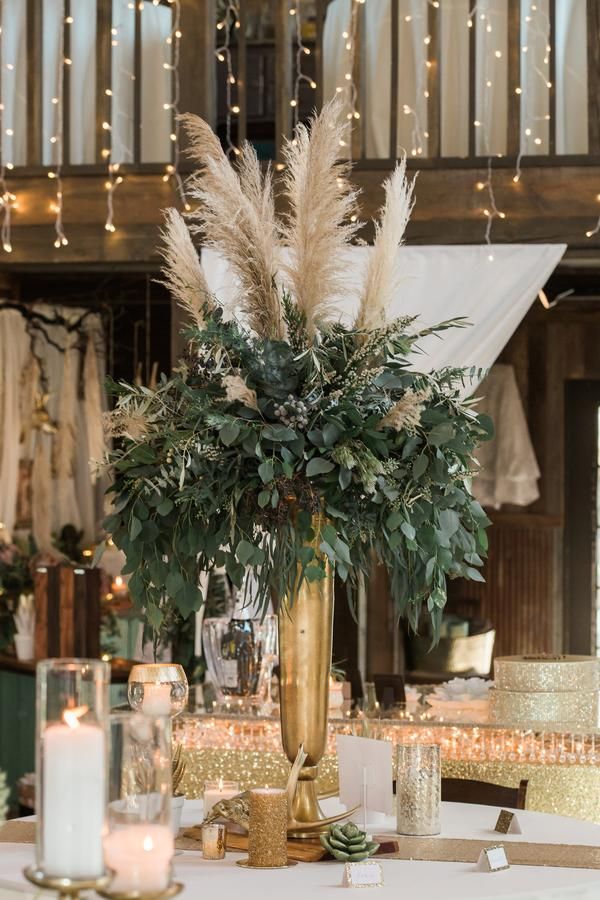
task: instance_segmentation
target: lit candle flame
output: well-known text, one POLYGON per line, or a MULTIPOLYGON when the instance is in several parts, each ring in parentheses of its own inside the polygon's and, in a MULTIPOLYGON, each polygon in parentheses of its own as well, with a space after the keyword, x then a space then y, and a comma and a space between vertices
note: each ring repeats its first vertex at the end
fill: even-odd
POLYGON ((63 721, 72 729, 80 726, 79 719, 88 712, 89 707, 85 705, 69 709, 66 709, 63 713, 63 721))
POLYGON ((143 843, 143 847, 144 851, 149 852, 154 849, 154 843, 151 836, 148 835, 144 838, 143 843))

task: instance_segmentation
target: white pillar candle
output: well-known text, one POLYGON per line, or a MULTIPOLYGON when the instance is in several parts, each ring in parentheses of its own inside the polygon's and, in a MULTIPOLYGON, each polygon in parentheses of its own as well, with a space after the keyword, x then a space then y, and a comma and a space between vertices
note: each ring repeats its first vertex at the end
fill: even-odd
POLYGON ((70 710, 63 713, 64 723, 50 724, 41 735, 42 742, 43 790, 42 852, 45 875, 76 879, 99 878, 103 873, 102 835, 104 826, 105 807, 106 749, 104 732, 100 726, 79 722, 80 710, 70 710))
POLYGON ((205 783, 203 798, 203 811, 205 817, 217 803, 223 800, 231 799, 239 794, 239 783, 232 781, 225 781, 219 778, 219 781, 209 781, 205 783))
POLYGON ((111 892, 120 893, 156 893, 164 891, 169 886, 172 859, 174 852, 174 841, 172 831, 168 826, 145 824, 141 823, 118 828, 108 834, 104 840, 104 856, 106 867, 116 873, 110 885, 111 892))
POLYGON ((153 716, 170 715, 172 710, 171 703, 171 685, 167 683, 161 684, 145 683, 142 705, 142 710, 146 715, 153 716))

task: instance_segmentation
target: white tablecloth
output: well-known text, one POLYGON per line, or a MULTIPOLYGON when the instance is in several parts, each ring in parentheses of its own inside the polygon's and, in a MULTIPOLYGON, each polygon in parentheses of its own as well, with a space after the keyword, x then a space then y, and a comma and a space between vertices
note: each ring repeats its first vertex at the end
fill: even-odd
MULTIPOLYGON (((402 900, 509 900, 600 900, 600 871, 559 868, 516 867, 497 873, 477 872, 471 864, 382 860, 385 884, 377 893, 378 897, 386 895, 402 900)), ((191 900, 206 898, 265 900, 276 897, 285 900, 310 900, 314 897, 337 898, 343 872, 342 864, 333 862, 301 864, 287 870, 261 871, 239 869, 234 861, 242 855, 228 854, 226 860, 218 862, 204 862, 198 852, 184 852, 175 858, 175 876, 186 884, 182 897, 191 900)), ((537 842, 600 845, 600 826, 567 818, 527 811, 518 814, 524 834, 501 836, 492 831, 499 811, 495 808, 462 804, 444 803, 442 815, 442 836, 486 840, 491 844, 516 840, 537 842)), ((22 869, 33 860, 34 848, 30 845, 0 844, 0 900, 9 900, 4 888, 27 889, 21 874, 22 869)), ((183 825, 197 824, 201 817, 200 802, 187 802, 184 810, 183 825)), ((324 806, 330 815, 337 810, 336 801, 327 801, 324 806)), ((379 834, 395 830, 391 819, 387 825, 376 829, 379 834)))

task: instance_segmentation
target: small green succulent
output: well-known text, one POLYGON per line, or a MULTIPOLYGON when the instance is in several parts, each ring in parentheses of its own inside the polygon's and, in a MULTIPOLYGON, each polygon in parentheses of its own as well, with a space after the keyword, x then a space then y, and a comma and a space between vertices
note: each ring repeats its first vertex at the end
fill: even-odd
POLYGON ((337 824, 330 827, 328 832, 321 835, 320 840, 323 847, 336 859, 346 862, 360 862, 375 854, 380 845, 376 842, 370 841, 368 835, 355 824, 350 822, 342 826, 337 824))

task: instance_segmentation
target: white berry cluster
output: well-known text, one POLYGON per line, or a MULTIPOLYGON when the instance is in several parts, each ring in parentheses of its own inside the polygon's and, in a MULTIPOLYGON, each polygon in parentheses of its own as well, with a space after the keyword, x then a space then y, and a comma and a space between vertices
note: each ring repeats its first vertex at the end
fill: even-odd
POLYGON ((308 424, 308 409, 305 403, 291 394, 289 394, 286 401, 279 405, 275 405, 274 414, 282 423, 289 427, 295 426, 300 429, 305 428, 308 424))

